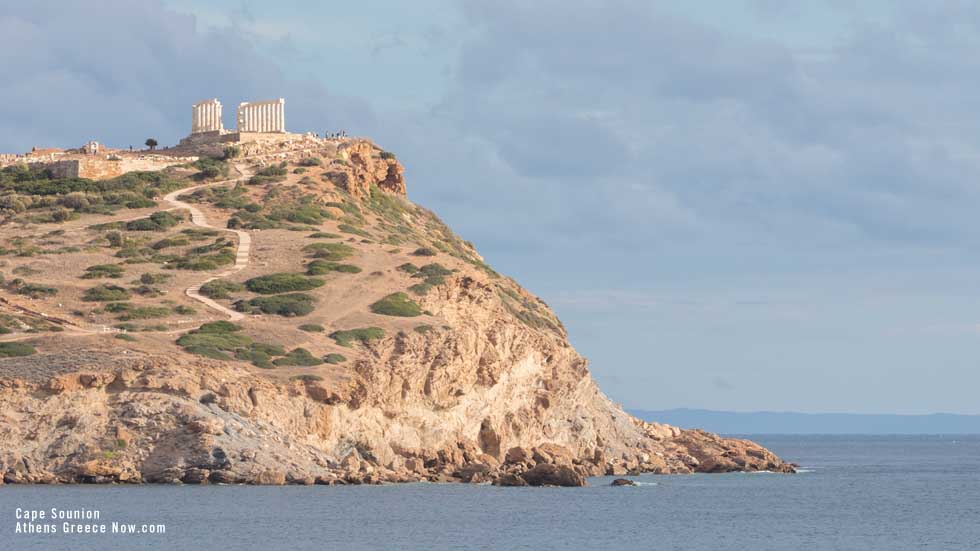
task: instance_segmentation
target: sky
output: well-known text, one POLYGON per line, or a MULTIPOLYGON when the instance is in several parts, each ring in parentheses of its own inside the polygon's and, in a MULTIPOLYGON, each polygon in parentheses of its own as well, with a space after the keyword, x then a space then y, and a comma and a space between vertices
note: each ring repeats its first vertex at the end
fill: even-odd
POLYGON ((93 138, 121 148, 155 137, 166 145, 189 133, 191 103, 219 97, 229 128, 238 101, 284 97, 290 131, 336 131, 374 138, 405 164, 409 197, 434 211, 479 249, 493 267, 514 278, 555 308, 602 389, 615 401, 636 409, 694 408, 823 412, 980 413, 980 254, 980 56, 980 4, 964 1, 931 2, 858 0, 680 2, 641 0, 472 0, 362 1, 354 3, 154 0, 0 2, 0 151, 23 152, 34 146, 77 146, 93 138))

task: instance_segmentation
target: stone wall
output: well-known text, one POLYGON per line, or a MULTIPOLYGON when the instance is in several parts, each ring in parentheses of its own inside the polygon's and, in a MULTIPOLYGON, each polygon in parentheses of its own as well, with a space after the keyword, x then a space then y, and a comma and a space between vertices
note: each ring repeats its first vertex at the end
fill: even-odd
POLYGON ((124 157, 113 160, 103 158, 89 157, 77 158, 38 164, 50 170, 55 177, 64 178, 71 178, 76 177, 97 180, 101 180, 113 178, 129 172, 138 171, 158 171, 173 166, 196 161, 198 157, 184 157, 149 156, 132 158, 124 157))

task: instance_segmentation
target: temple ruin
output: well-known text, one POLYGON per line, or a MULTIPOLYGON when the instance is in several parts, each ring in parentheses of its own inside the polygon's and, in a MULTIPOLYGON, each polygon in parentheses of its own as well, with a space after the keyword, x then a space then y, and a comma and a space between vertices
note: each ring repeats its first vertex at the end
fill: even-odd
POLYGON ((192 106, 192 126, 191 135, 210 132, 216 132, 220 133, 223 131, 222 114, 222 105, 216 98, 198 102, 192 106))
POLYGON ((241 103, 238 108, 237 128, 240 133, 244 132, 285 133, 284 110, 284 99, 280 98, 275 100, 241 103))

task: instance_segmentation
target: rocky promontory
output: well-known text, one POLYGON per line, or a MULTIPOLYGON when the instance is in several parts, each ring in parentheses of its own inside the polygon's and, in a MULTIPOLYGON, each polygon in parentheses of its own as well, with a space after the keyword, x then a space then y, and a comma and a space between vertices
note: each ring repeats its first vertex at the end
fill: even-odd
POLYGON ((15 244, 3 255, 0 312, 0 472, 5 483, 143 483, 354 484, 415 481, 489 483, 502 486, 585 485, 585 476, 746 471, 792 472, 794 468, 755 443, 638 420, 613 403, 595 386, 584 359, 570 345, 563 325, 543 301, 487 265, 472 245, 457 236, 429 211, 407 200, 403 167, 392 154, 365 140, 306 140, 301 148, 269 143, 131 181, 68 186, 39 173, 37 190, 24 190, 24 176, 0 175, 0 242, 15 244), (148 200, 120 199, 129 185, 148 200), (163 195, 179 188, 182 194, 169 205, 163 195))

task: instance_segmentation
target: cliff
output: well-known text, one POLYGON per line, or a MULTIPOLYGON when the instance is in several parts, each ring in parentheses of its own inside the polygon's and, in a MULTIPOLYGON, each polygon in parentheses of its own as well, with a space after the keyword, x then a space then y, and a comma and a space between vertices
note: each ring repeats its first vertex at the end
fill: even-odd
MULTIPOLYGON (((579 485, 585 476, 605 474, 719 472, 742 470, 792 471, 792 467, 754 443, 639 420, 623 412, 598 390, 582 357, 570 346, 563 326, 543 301, 487 266, 477 252, 428 211, 406 200, 402 164, 366 140, 343 140, 290 150, 247 150, 202 182, 191 168, 165 173, 168 184, 143 192, 157 203, 112 211, 83 208, 49 221, 45 209, 67 208, 64 201, 8 213, 0 235, 5 240, 28 225, 36 238, 21 241, 5 258, 6 275, 30 274, 30 281, 5 281, 0 316, 0 365, 0 472, 6 482, 368 483, 416 480, 579 485), (167 225, 159 214, 153 224, 137 222, 169 208, 167 225)), ((2 205, 15 203, 9 187, 0 189, 2 205)), ((106 198, 85 190, 89 206, 106 198)))

